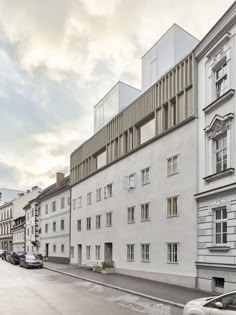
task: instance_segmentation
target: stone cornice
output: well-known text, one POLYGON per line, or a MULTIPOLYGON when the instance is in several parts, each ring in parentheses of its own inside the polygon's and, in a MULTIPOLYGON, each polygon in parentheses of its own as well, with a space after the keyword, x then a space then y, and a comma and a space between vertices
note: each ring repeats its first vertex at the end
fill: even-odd
POLYGON ((230 29, 236 22, 236 2, 234 2, 231 6, 226 12, 220 19, 211 29, 206 35, 200 42, 194 50, 194 54, 196 59, 199 60, 205 55, 206 55, 208 51, 212 49, 217 43, 230 29))

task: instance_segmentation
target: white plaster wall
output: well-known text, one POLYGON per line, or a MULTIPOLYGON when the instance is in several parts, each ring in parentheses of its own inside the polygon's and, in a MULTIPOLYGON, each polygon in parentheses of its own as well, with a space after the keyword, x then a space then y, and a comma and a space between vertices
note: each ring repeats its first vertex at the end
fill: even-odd
POLYGON ((72 210, 71 225, 71 246, 74 246, 75 256, 70 262, 77 265, 77 245, 81 243, 83 247, 82 260, 83 265, 89 262, 86 258, 86 245, 91 245, 91 261, 95 261, 95 245, 101 245, 102 262, 104 258, 104 243, 113 242, 113 258, 116 268, 132 273, 134 271, 141 273, 146 272, 158 274, 163 281, 171 282, 171 275, 179 277, 178 283, 194 287, 195 283, 196 237, 196 204, 193 196, 196 190, 196 147, 195 143, 196 131, 196 120, 190 122, 137 151, 77 185, 72 188, 71 200, 82 196, 82 208, 72 210), (166 197, 180 195, 180 208, 178 217, 167 218, 166 197), (167 242, 179 242, 179 264, 167 264, 167 242), (179 174, 167 177, 167 159, 177 153, 180 157, 180 170, 179 174), (96 203, 96 188, 103 187, 113 182, 113 196, 96 203), (140 243, 151 243, 150 263, 142 263, 140 257, 140 243), (136 172, 136 189, 129 191, 124 188, 124 177, 136 172), (141 222, 141 203, 150 202, 150 221, 141 222), (151 183, 141 186, 141 169, 151 166, 151 183), (127 262, 126 257, 126 244, 135 244, 135 262, 127 262), (127 210, 128 206, 135 206, 136 224, 127 224, 127 210), (105 227, 106 214, 109 210, 113 212, 113 227, 105 227), (94 227, 97 213, 102 215, 102 226, 99 230, 94 227), (92 217, 92 227, 91 231, 86 231, 86 217, 92 217), (92 192, 92 205, 87 205, 87 192, 92 192), (77 219, 82 219, 82 232, 77 232, 77 219), (192 279, 185 282, 184 277, 192 279), (168 275, 163 277, 160 275, 168 275))

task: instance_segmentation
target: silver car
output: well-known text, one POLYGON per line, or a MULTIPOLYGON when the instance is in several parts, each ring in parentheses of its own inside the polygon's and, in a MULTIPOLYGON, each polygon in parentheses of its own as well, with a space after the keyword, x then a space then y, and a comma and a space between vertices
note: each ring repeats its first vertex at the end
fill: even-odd
POLYGON ((43 268, 43 261, 39 259, 33 254, 24 254, 20 259, 20 264, 19 262, 20 267, 31 268, 43 268))
POLYGON ((187 303, 184 309, 183 314, 184 315, 236 315, 236 291, 232 291, 232 292, 227 293, 220 296, 214 297, 201 298, 199 299, 193 300, 187 303))

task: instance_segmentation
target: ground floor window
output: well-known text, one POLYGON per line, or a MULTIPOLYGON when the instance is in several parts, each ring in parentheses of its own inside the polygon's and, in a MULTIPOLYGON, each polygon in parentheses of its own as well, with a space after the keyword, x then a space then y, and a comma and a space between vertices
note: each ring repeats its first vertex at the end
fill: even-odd
POLYGON ((100 245, 96 245, 95 248, 96 254, 95 252, 96 256, 96 259, 99 260, 101 259, 101 246, 100 245))
POLYGON ((91 258, 91 246, 86 246, 86 258, 89 259, 91 258))
POLYGON ((178 263, 178 243, 168 243, 167 246, 167 262, 170 263, 178 263))
POLYGON ((141 244, 141 261, 144 262, 149 262, 150 260, 150 244, 141 244))
POLYGON ((130 261, 134 261, 134 249, 135 245, 133 244, 127 244, 127 260, 130 261))

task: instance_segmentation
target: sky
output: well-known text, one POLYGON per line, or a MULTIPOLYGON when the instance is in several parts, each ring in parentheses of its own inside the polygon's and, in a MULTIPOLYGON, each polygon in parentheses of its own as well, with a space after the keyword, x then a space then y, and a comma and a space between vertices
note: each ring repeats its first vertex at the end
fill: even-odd
POLYGON ((141 88, 141 58, 150 47, 175 23, 183 28, 200 40, 211 28, 233 2, 232 0, 197 0, 58 0, 0 0, 0 188, 6 188, 24 190, 36 185, 44 188, 55 182, 55 172, 62 172, 69 175, 70 153, 93 134, 93 107, 119 80, 138 88, 141 88))

